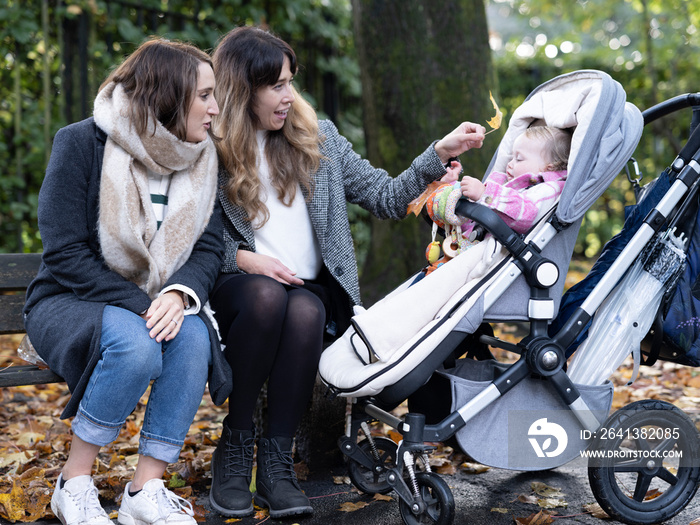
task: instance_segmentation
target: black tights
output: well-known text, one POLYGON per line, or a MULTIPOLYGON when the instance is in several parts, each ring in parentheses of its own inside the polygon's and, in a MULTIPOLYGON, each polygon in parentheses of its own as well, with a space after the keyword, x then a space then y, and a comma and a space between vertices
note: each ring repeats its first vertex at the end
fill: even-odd
POLYGON ((220 277, 211 299, 225 347, 225 356, 233 371, 233 388, 229 398, 228 427, 244 430, 250 429, 259 393, 267 379, 268 433, 270 437, 294 437, 301 417, 306 409, 314 384, 323 343, 323 336, 326 314, 322 301, 314 294, 305 289, 286 286, 269 277, 251 274, 225 274, 220 277))

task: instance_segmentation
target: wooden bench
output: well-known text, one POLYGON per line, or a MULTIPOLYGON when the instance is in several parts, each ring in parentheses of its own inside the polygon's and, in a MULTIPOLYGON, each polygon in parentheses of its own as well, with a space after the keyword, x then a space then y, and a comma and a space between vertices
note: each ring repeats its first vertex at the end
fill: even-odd
MULTIPOLYGON (((0 254, 0 335, 15 334, 21 334, 25 332, 22 314, 26 290, 32 279, 36 276, 41 260, 41 254, 15 254, 0 254)), ((63 382, 62 378, 49 369, 31 364, 17 364, 13 362, 10 366, 0 365, 0 387, 19 386, 63 382)))
MULTIPOLYGON (((338 435, 344 432, 346 402, 344 398, 332 399, 326 396, 326 389, 318 380, 314 389, 312 406, 304 415, 297 437, 297 456, 308 464, 319 468, 328 464, 334 464, 340 453, 335 444, 338 435)), ((41 260, 41 254, 0 254, 0 335, 17 334, 25 334, 22 314, 26 289, 37 273, 41 260)), ((20 361, 18 355, 9 366, 0 364, 0 387, 9 387, 63 382, 62 378, 47 368, 29 364, 16 364, 20 361)))

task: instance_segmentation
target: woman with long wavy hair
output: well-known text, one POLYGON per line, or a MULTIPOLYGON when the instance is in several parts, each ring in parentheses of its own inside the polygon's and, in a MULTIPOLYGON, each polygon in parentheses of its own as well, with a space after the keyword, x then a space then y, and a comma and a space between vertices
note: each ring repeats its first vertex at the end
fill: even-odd
POLYGON ((288 44, 267 31, 253 27, 239 27, 226 34, 212 54, 217 84, 215 94, 222 111, 214 121, 220 164, 218 194, 224 210, 225 260, 211 298, 225 346, 225 355, 233 371, 233 387, 220 441, 212 459, 211 503, 222 515, 240 517, 253 513, 250 485, 256 438, 252 420, 260 390, 268 382, 266 432, 258 441, 255 503, 269 509, 272 518, 313 512, 295 477, 292 458, 293 438, 312 391, 325 333, 332 337, 347 328, 353 304, 360 304, 358 274, 346 206, 348 201, 359 204, 380 218, 403 219, 408 203, 422 192, 431 181, 444 177, 448 160, 473 147, 482 146, 484 127, 466 122, 422 153, 406 171, 394 179, 359 156, 330 121, 319 121, 313 108, 295 91, 292 81, 298 66, 294 51, 288 44))

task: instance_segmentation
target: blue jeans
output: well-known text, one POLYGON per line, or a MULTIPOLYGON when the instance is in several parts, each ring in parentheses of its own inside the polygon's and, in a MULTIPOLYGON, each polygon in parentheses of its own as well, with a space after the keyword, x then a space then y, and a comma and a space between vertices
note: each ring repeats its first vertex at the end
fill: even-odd
POLYGON ((72 426, 73 431, 82 441, 101 446, 107 445, 116 439, 127 417, 134 409, 149 385, 153 381, 144 417, 138 453, 170 463, 177 461, 185 438, 203 396, 211 360, 210 340, 205 323, 195 315, 185 316, 180 331, 173 340, 159 343, 149 337, 146 321, 137 314, 118 307, 106 306, 103 315, 101 339, 101 357, 92 373, 72 426))

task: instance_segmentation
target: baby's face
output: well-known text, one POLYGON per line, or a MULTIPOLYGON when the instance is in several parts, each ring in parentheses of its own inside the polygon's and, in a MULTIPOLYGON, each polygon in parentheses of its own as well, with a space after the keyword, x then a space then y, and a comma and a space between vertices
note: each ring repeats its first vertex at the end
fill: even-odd
POLYGON ((527 173, 532 173, 536 174, 546 170, 547 162, 544 157, 544 143, 540 142, 521 134, 513 143, 513 157, 507 165, 506 172, 508 181, 527 173))

